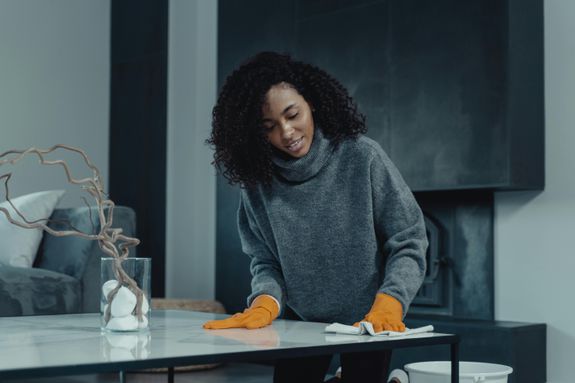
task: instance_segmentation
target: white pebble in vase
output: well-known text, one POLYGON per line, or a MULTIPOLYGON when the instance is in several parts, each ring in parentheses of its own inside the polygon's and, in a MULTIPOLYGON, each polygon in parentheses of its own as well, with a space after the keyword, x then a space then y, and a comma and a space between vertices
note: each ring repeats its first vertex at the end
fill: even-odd
POLYGON ((144 329, 148 327, 148 320, 146 316, 142 316, 142 321, 138 323, 138 327, 141 329, 144 329))
POLYGON ((118 281, 116 280, 108 280, 103 284, 102 289, 103 296, 107 299, 108 298, 108 294, 118 285, 118 281))
POLYGON ((142 308, 142 314, 147 314, 149 310, 149 303, 145 295, 143 295, 142 308))
POLYGON ((111 313, 113 317, 124 317, 131 314, 135 307, 137 299, 135 295, 129 289, 125 287, 121 287, 118 291, 111 303, 111 313))
POLYGON ((106 326, 107 329, 117 331, 132 331, 138 329, 138 321, 135 316, 130 315, 122 317, 114 317, 110 319, 106 326))

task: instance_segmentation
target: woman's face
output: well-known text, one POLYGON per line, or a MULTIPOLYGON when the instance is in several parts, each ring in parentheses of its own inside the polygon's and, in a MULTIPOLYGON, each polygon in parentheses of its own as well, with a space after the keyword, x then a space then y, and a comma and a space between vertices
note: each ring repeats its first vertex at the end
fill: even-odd
POLYGON ((266 94, 265 101, 262 107, 263 125, 268 140, 275 148, 296 158, 300 158, 306 155, 309 151, 313 139, 314 131, 314 123, 310 106, 302 96, 292 87, 286 83, 282 83, 272 86, 266 94))

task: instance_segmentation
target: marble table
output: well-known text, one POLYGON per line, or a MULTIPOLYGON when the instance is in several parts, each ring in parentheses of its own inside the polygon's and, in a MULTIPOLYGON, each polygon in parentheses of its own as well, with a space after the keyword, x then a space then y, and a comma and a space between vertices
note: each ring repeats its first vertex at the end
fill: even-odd
POLYGON ((283 320, 277 320, 270 326, 255 330, 236 329, 220 330, 204 330, 201 325, 208 320, 225 318, 226 315, 172 310, 152 312, 151 330, 141 333, 116 333, 100 332, 99 314, 83 314, 13 317, 0 318, 0 379, 11 378, 69 375, 163 367, 169 367, 168 381, 173 381, 173 367, 183 365, 239 361, 255 361, 347 352, 355 352, 443 344, 451 346, 452 382, 458 382, 458 352, 459 336, 450 334, 428 333, 390 339, 378 337, 332 334, 323 332, 326 324, 283 320))

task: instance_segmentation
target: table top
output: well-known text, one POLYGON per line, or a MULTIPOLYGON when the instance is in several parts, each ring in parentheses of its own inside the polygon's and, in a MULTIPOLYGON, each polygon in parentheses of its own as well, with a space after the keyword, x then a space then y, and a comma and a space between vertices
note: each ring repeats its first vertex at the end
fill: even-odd
POLYGON ((270 326, 255 330, 238 329, 216 330, 204 330, 201 325, 207 320, 220 319, 226 315, 174 310, 157 310, 152 312, 150 331, 135 333, 113 333, 101 331, 99 314, 82 314, 12 317, 0 318, 0 377, 12 377, 62 375, 161 367, 231 361, 252 361, 345 352, 352 352, 437 344, 452 344, 458 342, 458 336, 449 334, 427 333, 397 338, 391 338, 324 333, 325 323, 277 320, 270 326))

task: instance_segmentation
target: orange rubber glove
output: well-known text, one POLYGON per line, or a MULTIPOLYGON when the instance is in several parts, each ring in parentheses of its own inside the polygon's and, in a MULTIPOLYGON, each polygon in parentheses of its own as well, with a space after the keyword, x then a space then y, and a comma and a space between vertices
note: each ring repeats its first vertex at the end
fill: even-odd
POLYGON ((240 328, 254 329, 268 326, 279 315, 279 307, 275 300, 269 296, 263 295, 259 295, 252 303, 250 307, 246 309, 241 313, 237 313, 230 317, 222 320, 215 320, 206 322, 202 327, 206 329, 217 329, 240 328))
MULTIPOLYGON (((375 332, 386 331, 390 330, 393 331, 401 332, 405 331, 405 326, 402 321, 403 315, 403 311, 401 303, 395 298, 383 293, 378 293, 374 302, 369 312, 362 321, 370 322, 373 326, 375 332)), ((353 325, 355 326, 359 326, 359 321, 353 325)))

